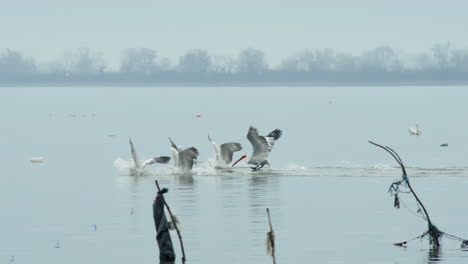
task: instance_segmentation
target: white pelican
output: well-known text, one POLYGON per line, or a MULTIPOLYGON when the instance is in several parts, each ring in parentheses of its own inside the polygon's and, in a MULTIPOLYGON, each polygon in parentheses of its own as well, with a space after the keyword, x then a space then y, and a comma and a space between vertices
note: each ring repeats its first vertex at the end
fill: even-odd
POLYGON ((242 147, 240 143, 233 142, 225 143, 224 143, 220 145, 213 141, 209 135, 208 134, 208 139, 212 144, 216 154, 216 165, 222 167, 227 165, 232 162, 233 157, 233 153, 242 150, 242 147))
POLYGON ((410 135, 414 135, 418 136, 422 134, 422 130, 419 128, 419 124, 416 124, 416 128, 409 128, 409 131, 410 135))
POLYGON ((131 174, 136 174, 136 175, 144 173, 144 171, 143 171, 145 167, 152 164, 157 163, 165 164, 169 162, 170 158, 170 157, 165 156, 155 157, 144 161, 142 165, 141 162, 139 158, 135 148, 130 138, 129 139, 129 140, 131 151, 132 156, 134 164, 134 168, 131 169, 131 174))
POLYGON ((193 166, 194 160, 196 160, 199 154, 198 150, 194 147, 187 148, 183 150, 181 146, 177 147, 170 137, 169 138, 169 139, 171 143, 171 151, 173 154, 175 167, 177 167, 186 170, 191 170, 193 166))
MULTIPOLYGON (((267 160, 268 154, 272 151, 275 141, 281 137, 282 133, 281 129, 276 129, 268 134, 267 136, 260 136, 256 128, 250 126, 247 136, 247 138, 251 143, 253 147, 253 153, 250 159, 247 163, 251 164, 256 166, 251 169, 255 171, 261 169, 265 165, 270 165, 267 160)), ((243 157, 236 162, 236 163, 240 161, 243 157)))

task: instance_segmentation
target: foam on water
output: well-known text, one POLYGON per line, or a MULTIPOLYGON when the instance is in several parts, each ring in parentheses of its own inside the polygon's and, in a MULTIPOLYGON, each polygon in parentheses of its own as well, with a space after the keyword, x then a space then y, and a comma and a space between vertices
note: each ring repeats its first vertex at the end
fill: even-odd
POLYGON ((375 165, 370 169, 378 171, 383 171, 394 170, 395 168, 395 166, 390 164, 377 164, 375 165))
POLYGON ((305 171, 307 170, 306 166, 299 164, 294 163, 290 163, 286 166, 286 170, 291 171, 305 171))

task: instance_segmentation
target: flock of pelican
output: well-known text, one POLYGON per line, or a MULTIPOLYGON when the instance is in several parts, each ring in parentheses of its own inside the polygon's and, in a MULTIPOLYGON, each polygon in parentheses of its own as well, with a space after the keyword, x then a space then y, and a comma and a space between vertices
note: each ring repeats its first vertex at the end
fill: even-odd
MULTIPOLYGON (((253 165, 252 170, 255 171, 259 170, 266 165, 270 165, 267 159, 274 146, 275 141, 281 137, 282 133, 281 129, 276 129, 265 136, 261 136, 256 128, 250 127, 246 137, 252 145, 253 151, 247 163, 253 165)), ((209 140, 213 146, 216 156, 216 168, 233 167, 248 156, 248 152, 244 154, 235 162, 230 165, 233 160, 234 153, 242 150, 241 144, 236 142, 231 142, 220 144, 217 143, 208 135, 209 140)), ((199 152, 195 147, 183 148, 175 144, 173 140, 169 136, 170 147, 173 157, 174 167, 184 171, 192 170, 194 163, 196 163, 199 152)), ((143 161, 140 160, 133 143, 129 138, 130 147, 133 160, 134 166, 131 170, 131 174, 141 174, 146 166, 157 163, 163 164, 167 164, 171 158, 167 156, 162 156, 156 157, 143 161)))
MULTIPOLYGON (((247 138, 252 145, 253 151, 247 163, 253 165, 252 170, 255 171, 259 170, 266 165, 270 165, 267 159, 274 146, 275 141, 281 137, 282 133, 281 129, 276 129, 265 136, 259 135, 258 130, 251 126, 247 134, 247 138)), ((248 152, 241 156, 236 162, 232 163, 233 159, 234 153, 242 150, 241 144, 236 142, 231 142, 220 144, 216 143, 208 134, 208 139, 211 143, 214 149, 216 156, 216 168, 222 168, 233 167, 248 156, 248 152)), ((196 162, 200 152, 195 147, 183 148, 175 144, 173 140, 169 137, 170 144, 170 148, 173 157, 174 167, 184 171, 192 170, 193 166, 196 162)), ((167 156, 161 156, 142 161, 139 158, 133 143, 130 138, 130 145, 134 166, 131 170, 131 174, 141 174, 144 170, 146 166, 157 163, 166 164, 172 159, 167 156)), ((415 128, 409 128, 410 135, 415 136, 420 136, 422 131, 417 123, 415 128)), ((440 146, 445 146, 448 144, 444 144, 440 146)))

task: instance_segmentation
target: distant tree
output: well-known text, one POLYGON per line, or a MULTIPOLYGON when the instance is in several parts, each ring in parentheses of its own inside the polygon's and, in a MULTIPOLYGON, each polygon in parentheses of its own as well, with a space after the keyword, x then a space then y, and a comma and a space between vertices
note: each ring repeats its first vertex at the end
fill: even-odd
POLYGON ((160 57, 158 61, 158 70, 161 71, 169 71, 171 68, 171 62, 168 58, 164 57, 160 57))
POLYGON ((220 56, 215 56, 213 57, 212 58, 212 69, 214 72, 223 73, 233 73, 235 70, 235 61, 234 59, 230 57, 220 56))
POLYGON ((354 57, 354 56, 342 53, 339 53, 335 55, 334 63, 334 67, 335 71, 340 72, 353 72, 357 71, 358 60, 354 57))
POLYGON ((361 69, 364 71, 375 71, 392 72, 401 71, 403 67, 398 57, 391 47, 385 46, 379 46, 370 51, 366 52, 359 58, 361 69))
POLYGON ((429 54, 425 53, 420 53, 415 56, 415 64, 413 68, 417 70, 424 71, 430 70, 434 69, 434 60, 429 54))
POLYGON ((296 54, 282 61, 280 68, 281 70, 289 72, 306 72, 313 71, 316 67, 315 57, 314 52, 307 50, 297 54, 296 54))
POLYGON ((451 53, 449 64, 450 64, 450 68, 458 72, 468 72, 468 51, 466 50, 453 50, 451 53))
POLYGON ((331 71, 335 70, 336 66, 336 55, 332 49, 324 49, 322 50, 315 50, 317 51, 306 50, 287 59, 282 61, 280 68, 285 71, 306 72, 316 72, 331 71))
POLYGON ((322 71, 333 71, 335 68, 335 53, 332 49, 326 48, 328 49, 318 50, 315 53, 315 70, 322 71))
POLYGON ((435 58, 436 67, 440 70, 447 70, 449 66, 450 45, 449 41, 446 43, 439 43, 434 45, 432 49, 434 60, 435 58))
POLYGON ((67 69, 66 66, 63 61, 51 61, 42 65, 42 66, 39 71, 42 73, 49 74, 61 75, 65 75, 67 73, 67 69))
POLYGON ((71 74, 82 75, 97 75, 103 73, 106 67, 106 64, 103 57, 102 53, 92 51, 86 47, 81 47, 77 51, 65 54, 65 65, 67 72, 71 74))
POLYGON ((264 52, 253 48, 249 48, 244 50, 239 54, 238 61, 238 72, 242 74, 255 75, 260 75, 268 70, 268 65, 266 61, 264 52))
POLYGON ((148 75, 157 71, 158 70, 157 55, 156 51, 150 49, 144 48, 139 49, 125 49, 123 52, 123 56, 120 68, 120 72, 126 74, 139 74, 148 75))
POLYGON ((209 56, 207 51, 198 49, 194 49, 189 51, 181 57, 180 56, 179 62, 178 69, 183 72, 197 74, 210 72, 212 70, 212 66, 211 57, 209 56))
POLYGON ((20 52, 8 49, 0 55, 0 76, 22 76, 35 74, 37 71, 35 61, 31 58, 24 57, 20 52))

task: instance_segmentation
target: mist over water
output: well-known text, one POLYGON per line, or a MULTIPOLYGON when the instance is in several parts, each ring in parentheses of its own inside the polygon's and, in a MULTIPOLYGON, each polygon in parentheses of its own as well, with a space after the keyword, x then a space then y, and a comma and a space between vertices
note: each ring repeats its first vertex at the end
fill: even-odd
MULTIPOLYGON (((16 263, 158 263, 158 253, 151 207, 156 191, 154 179, 169 190, 165 198, 181 219, 188 263, 271 263, 264 246, 268 224, 265 209, 269 206, 277 241, 277 263, 310 262, 331 263, 466 263, 468 252, 460 250, 458 242, 443 239, 441 252, 430 251, 427 241, 412 241, 407 248, 393 247, 393 243, 411 239, 426 230, 425 222, 404 208, 394 210, 392 197, 386 192, 392 181, 401 177, 401 171, 389 155, 366 141, 371 140, 391 147, 398 152, 407 166, 410 181, 429 211, 434 222, 441 230, 467 238, 466 222, 468 218, 465 196, 468 185, 468 161, 465 118, 468 108, 466 87, 290 87, 132 88, 37 88, 0 88, 1 151, 2 171, 0 178, 0 262, 8 263, 13 255, 16 263), (231 169, 214 169, 213 162, 215 155, 207 138, 208 132, 218 143, 240 142, 244 150, 235 153, 234 161, 252 148, 246 137, 250 125, 255 126, 263 136, 276 128, 283 129, 283 136, 277 141, 269 158, 272 167, 253 173, 244 161, 231 169), (131 137, 142 160, 158 156, 171 156, 168 136, 184 148, 194 146, 200 151, 199 160, 191 173, 182 173, 172 168, 172 163, 149 165, 144 176, 129 176, 133 163, 127 138, 131 137), (418 123, 423 131, 422 136, 410 136, 408 130, 418 123), (30 163, 30 157, 45 157, 44 163, 30 163)), ((401 199, 411 209, 417 208, 409 196, 401 199)), ((181 257, 176 235, 172 234, 178 261, 181 257)))

